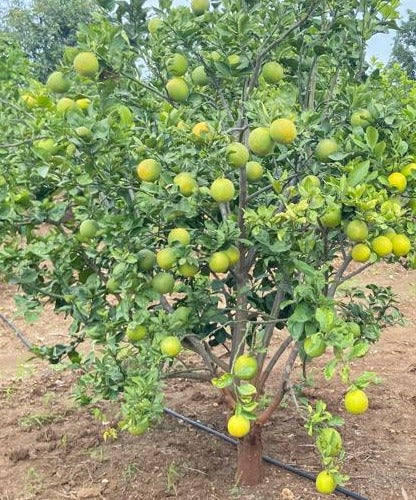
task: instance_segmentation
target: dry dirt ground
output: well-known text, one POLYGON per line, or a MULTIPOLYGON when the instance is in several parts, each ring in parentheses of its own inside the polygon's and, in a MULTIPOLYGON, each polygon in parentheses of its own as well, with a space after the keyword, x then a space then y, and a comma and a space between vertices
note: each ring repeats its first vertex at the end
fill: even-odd
MULTIPOLYGON (((103 440, 103 433, 110 425, 115 409, 106 404, 100 405, 101 419, 93 415, 92 408, 78 408, 70 398, 76 374, 50 367, 39 361, 27 361, 27 353, 10 330, 0 326, 0 500, 35 499, 53 500, 57 499, 163 499, 173 497, 185 500, 272 499, 291 499, 314 500, 319 498, 312 482, 267 465, 265 481, 260 487, 238 488, 234 481, 235 451, 232 446, 170 417, 166 417, 146 435, 135 437, 122 433, 116 440, 103 440)), ((392 286, 398 294, 408 323, 403 327, 396 327, 386 331, 381 342, 372 348, 372 354, 355 363, 354 369, 357 373, 365 369, 378 371, 382 378, 382 385, 369 387, 370 409, 365 415, 358 417, 346 415, 342 408, 343 387, 336 381, 327 384, 318 373, 313 396, 326 398, 330 410, 345 417, 346 425, 342 432, 349 455, 344 470, 352 477, 347 487, 373 500, 416 499, 416 310, 414 306, 416 294, 416 272, 405 273, 398 268, 391 269, 379 266, 368 271, 360 280, 392 286)), ((292 404, 288 401, 287 408, 280 409, 265 430, 265 453, 282 461, 315 473, 319 471, 319 460, 292 404)), ((185 415, 208 423, 219 431, 224 431, 227 412, 214 389, 199 383, 175 382, 170 385, 166 405, 185 415)), ((58 342, 64 339, 67 325, 63 319, 46 312, 39 323, 29 327, 19 320, 15 321, 33 342, 58 342)), ((0 312, 13 319, 13 289, 0 284, 0 312)), ((324 359, 316 363, 317 368, 324 363, 324 359)))

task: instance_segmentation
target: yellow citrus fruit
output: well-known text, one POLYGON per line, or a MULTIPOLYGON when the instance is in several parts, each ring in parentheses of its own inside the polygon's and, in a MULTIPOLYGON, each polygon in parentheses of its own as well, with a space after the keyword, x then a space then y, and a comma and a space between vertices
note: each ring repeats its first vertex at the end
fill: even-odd
POLYGON ((407 165, 401 170, 401 172, 406 178, 411 176, 413 171, 414 172, 416 173, 416 163, 411 163, 407 165))
POLYGON ((391 228, 389 228, 384 234, 391 242, 392 240, 392 238, 397 234, 395 230, 391 228))
POLYGON ((210 130, 209 125, 205 122, 199 122, 193 127, 192 132, 197 138, 202 139, 206 137, 209 134, 210 130))
POLYGON ((258 371, 258 364, 256 358, 253 357, 247 354, 244 354, 237 357, 234 364, 233 369, 233 374, 237 377, 243 380, 249 380, 253 379, 256 375, 258 371))
POLYGON ((346 232, 347 237, 352 241, 356 241, 357 242, 366 240, 368 236, 368 228, 365 222, 358 220, 353 220, 347 225, 346 232))
POLYGON ((208 0, 192 0, 191 3, 191 9, 194 14, 198 16, 202 15, 207 11, 209 10, 210 5, 210 1, 208 0))
POLYGON ((231 201, 234 197, 235 193, 235 189, 233 183, 228 179, 224 178, 220 178, 215 180, 212 184, 210 188, 210 194, 213 199, 219 203, 231 201))
POLYGON ((210 257, 209 262, 209 267, 213 273, 223 273, 227 271, 229 269, 230 265, 230 261, 226 253, 224 252, 216 252, 210 257))
POLYGON ((181 103, 185 102, 188 98, 189 94, 189 89, 185 81, 180 77, 174 77, 167 82, 166 86, 166 90, 169 96, 173 101, 181 103))
POLYGON ((161 340, 160 346, 162 353, 167 356, 171 357, 175 357, 181 352, 182 346, 180 341, 177 337, 173 336, 168 336, 161 340))
POLYGON ((278 143, 287 145, 292 143, 297 137, 297 132, 296 127, 293 121, 285 118, 281 118, 272 122, 270 126, 270 135, 273 140, 278 143))
POLYGON ((400 192, 402 192, 406 189, 407 185, 407 181, 406 176, 399 172, 394 172, 388 176, 388 182, 390 186, 396 189, 400 192))
POLYGON ((187 278, 191 278, 195 276, 198 272, 199 270, 198 266, 192 264, 186 263, 178 266, 178 271, 183 277, 187 278))
POLYGON ((336 483, 334 478, 332 474, 327 471, 321 471, 318 475, 316 479, 316 489, 319 493, 324 494, 331 494, 335 491, 336 487, 336 483))
POLYGON ((191 173, 186 172, 182 172, 178 174, 174 177, 174 182, 178 187, 180 192, 183 196, 188 197, 194 193, 198 186, 196 181, 193 177, 191 173))
POLYGON ((271 138, 269 129, 265 127, 259 127, 250 132, 248 140, 248 145, 251 151, 258 156, 262 157, 272 152, 273 148, 273 143, 271 138))
POLYGON ((167 69, 170 74, 177 77, 182 76, 185 74, 188 68, 188 61, 184 55, 176 53, 169 57, 167 63, 167 69))
POLYGON ((155 35, 157 31, 161 26, 162 24, 162 20, 158 18, 154 17, 149 20, 147 26, 148 30, 151 35, 155 35))
POLYGON ((193 70, 191 74, 191 78, 194 84, 198 86, 204 86, 208 84, 209 83, 209 79, 206 73, 205 68, 203 65, 197 67, 193 70))
POLYGON ((91 103, 90 99, 86 98, 81 98, 76 100, 76 104, 79 109, 84 110, 88 109, 91 103))
POLYGON ((241 438, 247 435, 250 431, 250 421, 246 417, 239 415, 232 415, 228 421, 227 426, 228 431, 230 435, 237 438, 241 438))
POLYGON ((147 328, 143 325, 138 325, 130 324, 132 325, 128 325, 126 332, 127 337, 130 341, 134 342, 142 340, 146 337, 147 333, 147 328))
POLYGON ((227 256, 229 260, 230 264, 230 266, 233 266, 239 261, 240 257, 240 253, 239 249, 235 246, 232 245, 227 249, 224 252, 227 256))
POLYGON ((97 57, 91 52, 80 52, 75 58, 73 63, 75 71, 82 76, 91 77, 95 76, 99 69, 99 63, 97 57))
POLYGON ((23 94, 21 98, 29 108, 34 108, 37 104, 37 103, 36 99, 32 96, 28 94, 23 94))
POLYGON ((276 84, 283 79, 284 73, 283 67, 279 63, 272 61, 273 62, 268 62, 264 64, 261 74, 266 82, 266 83, 271 84, 276 84))
POLYGON ((80 224, 79 231, 80 234, 83 239, 89 239, 93 238, 96 234, 98 229, 98 225, 95 221, 91 219, 86 219, 88 220, 85 220, 80 224))
POLYGON ((157 264, 158 264, 160 268, 167 270, 172 268, 175 262, 176 258, 174 251, 170 248, 165 248, 156 253, 156 258, 157 264))
POLYGON ((139 178, 143 181, 150 182, 154 182, 159 179, 161 170, 160 164, 156 160, 152 159, 145 159, 140 162, 136 168, 137 174, 139 178))
POLYGON ((151 284, 153 289, 157 292, 161 294, 167 294, 172 292, 174 288, 174 278, 171 274, 162 272, 155 275, 152 280, 151 284))
POLYGON ((249 158, 249 152, 245 145, 241 143, 237 142, 233 142, 227 146, 226 151, 226 157, 227 161, 232 167, 237 168, 241 168, 245 166, 249 158))
POLYGON ((355 244, 351 252, 351 256, 354 261, 362 263, 368 261, 371 255, 371 250, 367 245, 362 243, 355 244))
POLYGON ((183 245, 188 245, 190 242, 190 235, 188 231, 184 228, 176 228, 172 230, 171 230, 169 234, 168 235, 168 242, 170 245, 177 241, 183 245))
POLYGON ((253 183, 257 182, 262 178, 263 174, 263 169, 262 165, 258 162, 254 161, 247 162, 246 169, 247 180, 249 183, 253 183))
POLYGON ((60 99, 59 99, 56 105, 56 109, 59 115, 60 114, 66 114, 67 112, 76 110, 77 108, 75 101, 70 98, 64 97, 60 99))
POLYGON ((334 139, 322 139, 318 144, 315 151, 316 156, 319 161, 324 162, 331 161, 329 157, 331 155, 338 151, 339 147, 337 143, 334 139))
POLYGON ((240 64, 241 58, 238 54, 232 54, 226 58, 229 65, 231 68, 235 68, 240 64))
POLYGON ((64 93, 68 91, 70 87, 70 83, 68 79, 64 75, 61 71, 55 71, 49 76, 47 80, 46 85, 48 89, 55 93, 64 93))
POLYGON ((396 234, 391 238, 393 254, 398 257, 401 257, 406 255, 410 252, 411 248, 411 243, 409 239, 406 235, 402 234, 396 234))
POLYGON ((373 250, 379 257, 383 257, 388 255, 392 252, 393 248, 393 245, 391 240, 386 236, 378 236, 372 241, 371 245, 373 250))
POLYGON ((346 393, 344 400, 344 405, 347 411, 352 414, 362 414, 366 412, 368 408, 368 400, 367 396, 364 391, 358 389, 354 389, 356 390, 351 390, 346 393))

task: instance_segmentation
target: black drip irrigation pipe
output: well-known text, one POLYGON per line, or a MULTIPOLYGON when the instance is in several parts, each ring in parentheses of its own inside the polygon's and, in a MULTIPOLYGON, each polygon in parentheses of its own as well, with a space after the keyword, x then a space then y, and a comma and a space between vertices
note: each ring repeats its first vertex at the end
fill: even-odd
MULTIPOLYGON (((237 445, 238 441, 200 422, 180 414, 170 409, 165 407, 164 412, 168 415, 185 422, 212 435, 213 435, 230 444, 237 445)), ((266 455, 263 455, 262 458, 265 462, 282 469, 315 482, 316 476, 306 471, 281 462, 266 455)), ((10 321, 2 314, 0 312, 0 319, 12 330, 27 349, 30 350, 32 345, 22 332, 10 321)), ((368 498, 340 486, 337 486, 335 491, 356 500, 369 500, 368 498)))
MULTIPOLYGON (((216 430, 211 428, 204 424, 182 415, 170 409, 165 407, 164 411, 166 414, 183 421, 193 426, 219 438, 230 444, 237 445, 238 441, 216 430)), ((316 476, 308 472, 284 463, 265 455, 262 456, 264 461, 274 466, 281 468, 299 476, 300 476, 315 482, 316 476)), ((368 498, 338 485, 335 490, 336 492, 357 500, 369 500, 368 498)))

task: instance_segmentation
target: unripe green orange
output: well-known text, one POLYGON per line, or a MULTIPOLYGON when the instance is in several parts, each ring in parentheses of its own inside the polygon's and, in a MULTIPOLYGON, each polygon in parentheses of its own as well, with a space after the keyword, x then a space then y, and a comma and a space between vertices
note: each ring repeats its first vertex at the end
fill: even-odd
POLYGON ((353 248, 351 252, 351 256, 354 261, 362 263, 368 261, 371 255, 371 251, 369 247, 365 244, 361 243, 357 243, 353 248))
POLYGON ((167 67, 168 73, 174 76, 178 77, 183 76, 186 72, 188 68, 188 62, 185 56, 181 54, 177 53, 169 57, 167 63, 167 67))
POLYGON ((85 220, 80 224, 79 231, 80 234, 83 239, 90 239, 94 238, 97 232, 98 228, 96 221, 91 219, 86 219, 88 220, 85 220))
POLYGON ((326 345, 323 339, 320 339, 318 343, 314 342, 312 338, 310 337, 309 337, 305 339, 303 347, 305 352, 308 356, 312 358, 319 357, 326 352, 326 345))
POLYGON ((193 70, 191 74, 191 78, 194 84, 200 86, 204 86, 208 84, 209 83, 209 79, 206 73, 205 68, 203 65, 197 67, 193 70))
POLYGON ((47 80, 46 85, 48 89, 55 93, 64 93, 68 91, 70 87, 70 82, 64 75, 61 71, 55 71, 49 76, 47 80))
POLYGON ((245 166, 249 158, 249 152, 245 145, 241 143, 237 142, 233 142, 227 146, 226 151, 226 157, 227 161, 232 167, 237 168, 241 168, 245 166))
POLYGON ((157 274, 156 274, 152 280, 152 288, 157 292, 161 294, 167 294, 172 292, 174 288, 174 278, 171 274, 162 272, 157 274))
POLYGON ((172 230, 171 230, 169 234, 168 235, 168 242, 170 245, 176 242, 178 242, 185 246, 185 245, 189 245, 190 241, 190 235, 188 231, 184 228, 176 228, 172 230))
POLYGON ((279 63, 272 61, 273 62, 268 62, 264 64, 261 74, 266 82, 266 83, 271 84, 276 84, 283 79, 284 73, 283 67, 279 63))
POLYGON ((250 132, 248 140, 248 145, 251 151, 258 156, 262 157, 272 152, 273 148, 273 143, 271 138, 269 129, 265 127, 259 127, 250 132))
POLYGON ((192 0, 191 3, 191 9, 194 14, 198 16, 202 15, 207 11, 209 10, 210 5, 210 1, 208 0, 192 0))
POLYGON ((401 173, 407 178, 412 176, 412 172, 415 172, 416 174, 416 163, 411 163, 407 165, 401 170, 401 173))
POLYGON ((358 242, 363 241, 367 239, 369 233, 368 228, 365 222, 358 220, 353 220, 347 225, 346 232, 347 237, 352 241, 358 242))
POLYGON ((187 197, 191 196, 196 190, 198 186, 196 182, 191 173, 187 172, 181 172, 174 177, 174 182, 179 188, 180 193, 184 196, 187 197))
POLYGON ((76 103, 73 99, 65 97, 59 99, 56 105, 56 109, 57 113, 63 115, 70 111, 73 111, 77 109, 76 103))
POLYGON ((155 35, 157 31, 161 26, 162 24, 162 20, 156 17, 149 19, 147 26, 148 30, 151 35, 155 35))
POLYGON ((81 110, 87 110, 91 103, 90 99, 86 98, 81 98, 74 101, 76 102, 76 106, 81 110))
POLYGON ((209 267, 213 273, 223 273, 227 271, 229 269, 230 265, 230 261, 226 253, 224 252, 216 252, 210 257, 209 262, 209 267))
POLYGON ((278 143, 286 145, 291 144, 295 140, 297 136, 297 132, 296 127, 293 121, 284 118, 280 118, 272 122, 270 126, 270 135, 273 140, 278 143))
POLYGON ((174 252, 171 248, 165 248, 156 253, 156 260, 159 267, 165 270, 168 270, 172 268, 176 260, 176 256, 174 252))
POLYGON ((156 255, 151 250, 147 249, 143 249, 138 252, 137 256, 138 260, 138 267, 140 271, 148 271, 152 269, 156 261, 156 255))
POLYGON ((331 155, 338 151, 339 147, 337 143, 334 139, 322 139, 318 144, 315 151, 316 156, 319 161, 324 162, 331 161, 329 157, 331 155))
POLYGON ((166 87, 167 92, 169 96, 173 101, 181 103, 185 102, 188 98, 189 94, 189 89, 185 81, 180 77, 174 77, 167 82, 166 87))
POLYGON ((393 245, 391 240, 386 236, 378 236, 371 243, 373 251, 380 257, 383 257, 388 255, 391 253, 393 249, 393 245))
POLYGON ((205 122, 200 122, 195 125, 192 129, 192 133, 199 139, 203 139, 207 138, 207 137, 210 132, 210 128, 207 122, 203 121, 205 122))
POLYGON ((330 456, 335 456, 339 454, 342 448, 342 438, 340 434, 336 429, 328 427, 321 430, 316 441, 317 446, 319 451, 323 452, 328 451, 330 456))
POLYGON ((110 277, 107 282, 106 285, 107 290, 111 293, 116 293, 118 292, 120 288, 120 284, 116 278, 110 277))
POLYGON ((258 364, 256 358, 253 357, 247 354, 244 354, 237 357, 234 363, 233 368, 233 374, 237 377, 243 380, 249 380, 253 379, 256 375, 258 371, 258 364))
POLYGON ((229 179, 223 178, 219 178, 214 181, 211 186, 210 191, 211 197, 218 203, 231 201, 234 197, 235 193, 235 189, 233 183, 229 179))
POLYGON ((139 178, 143 181, 150 182, 154 182, 159 179, 161 170, 160 164, 156 160, 152 159, 145 159, 140 162, 136 168, 137 174, 139 178))
POLYGON ((249 183, 253 183, 257 182, 262 178, 263 174, 263 169, 262 165, 258 162, 254 161, 247 162, 246 169, 247 180, 249 183))
POLYGON ((56 154, 58 150, 58 146, 52 138, 44 138, 46 139, 41 139, 35 142, 34 145, 37 148, 42 151, 41 152, 42 156, 50 156, 56 154))
POLYGON ((175 357, 181 352, 182 346, 180 341, 177 337, 173 336, 168 336, 161 340, 160 346, 162 353, 167 356, 171 357, 175 357))
POLYGON ((187 278, 191 278, 195 276, 198 272, 199 270, 198 266, 192 264, 186 263, 178 266, 178 271, 183 277, 187 278))
POLYGON ((410 251, 412 246, 410 241, 408 237, 406 235, 402 234, 396 234, 391 238, 393 254, 398 257, 401 257, 407 255, 410 251))
POLYGON ((98 73, 99 69, 99 63, 97 57, 91 52, 80 52, 75 58, 73 63, 75 71, 82 76, 89 77, 93 77, 98 73))
POLYGON ((351 123, 352 127, 361 127, 365 128, 366 127, 371 123, 372 117, 371 113, 367 110, 365 109, 361 109, 363 110, 358 110, 351 114, 351 123))
POLYGON ((229 65, 231 68, 235 68, 239 65, 241 61, 241 57, 237 54, 232 54, 227 57, 227 61, 229 65))
POLYGON ((80 126, 75 129, 75 133, 80 137, 84 139, 88 139, 92 137, 92 132, 89 128, 84 126, 80 126))
POLYGON ((147 328, 143 325, 138 325, 132 324, 127 326, 126 335, 130 341, 135 342, 142 340, 146 337, 147 333, 147 328))
POLYGON ((388 176, 388 182, 390 186, 396 189, 400 192, 402 192, 406 189, 407 185, 407 180, 404 174, 399 172, 394 172, 388 176))
POLYGON ((322 225, 327 228, 334 228, 340 225, 342 219, 341 208, 337 206, 332 206, 334 207, 331 207, 324 213, 320 219, 322 225))
POLYGON ((239 261, 240 257, 240 252, 238 248, 233 245, 224 251, 224 252, 227 256, 229 260, 230 264, 230 266, 233 266, 239 261))

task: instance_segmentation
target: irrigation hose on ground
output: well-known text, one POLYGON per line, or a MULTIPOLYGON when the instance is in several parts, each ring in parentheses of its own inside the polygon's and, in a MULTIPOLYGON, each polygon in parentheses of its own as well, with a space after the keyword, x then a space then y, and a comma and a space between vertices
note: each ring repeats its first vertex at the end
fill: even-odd
MULTIPOLYGON (((237 445, 238 441, 200 422, 180 414, 170 409, 165 407, 164 412, 168 415, 187 423, 212 435, 213 435, 230 444, 237 445)), ((263 459, 265 462, 315 482, 316 476, 306 471, 284 463, 263 454, 263 459)), ((16 335, 25 347, 29 350, 31 349, 32 345, 21 331, 9 320, 2 314, 0 312, 0 318, 16 335)), ((368 498, 342 487, 337 487, 335 491, 348 497, 358 500, 369 500, 368 498)))

